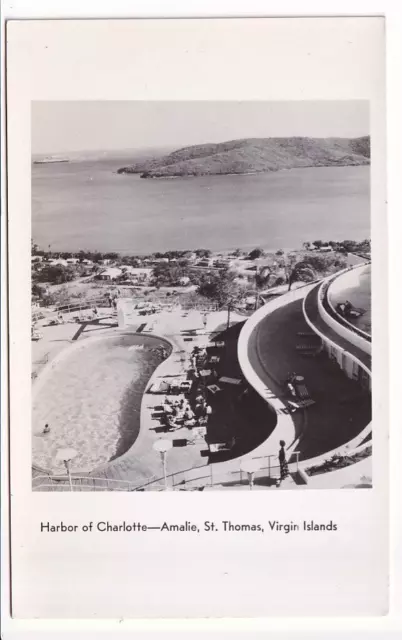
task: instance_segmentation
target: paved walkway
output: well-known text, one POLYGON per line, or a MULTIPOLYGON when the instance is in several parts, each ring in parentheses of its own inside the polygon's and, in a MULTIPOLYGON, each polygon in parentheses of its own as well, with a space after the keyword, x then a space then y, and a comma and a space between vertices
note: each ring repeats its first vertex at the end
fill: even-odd
POLYGON ((37 375, 46 364, 61 352, 68 344, 72 343, 78 332, 81 340, 85 338, 101 335, 110 330, 113 326, 117 326, 117 314, 111 314, 110 309, 99 310, 99 319, 94 321, 79 323, 72 320, 74 314, 70 314, 72 321, 67 320, 62 324, 48 326, 48 319, 36 322, 37 330, 44 336, 38 341, 32 341, 31 345, 32 363, 32 372, 37 375))
MULTIPOLYGON (((130 481, 136 486, 162 476, 163 472, 160 456, 153 449, 154 442, 162 437, 172 441, 172 447, 167 458, 167 470, 168 474, 198 467, 203 468, 208 464, 208 449, 204 440, 184 445, 192 436, 190 429, 183 427, 171 432, 165 432, 153 414, 155 407, 161 403, 163 396, 145 393, 142 400, 141 411, 141 426, 139 435, 131 448, 119 458, 94 469, 90 475, 116 481, 130 481)), ((136 332, 140 326, 144 335, 157 335, 167 338, 173 347, 172 353, 155 371, 148 384, 148 389, 152 381, 165 377, 176 377, 184 374, 189 365, 189 354, 195 345, 204 345, 210 342, 211 336, 226 329, 227 315, 225 311, 213 312, 208 315, 207 326, 203 326, 201 313, 194 311, 185 312, 181 311, 169 312, 165 311, 154 316, 138 317, 138 322, 123 332, 131 331, 136 332)), ((102 326, 102 321, 84 326, 83 331, 78 331, 80 324, 70 323, 48 327, 40 327, 44 339, 33 345, 33 360, 37 370, 40 362, 45 367, 44 357, 47 353, 49 360, 57 356, 69 344, 73 343, 74 336, 80 341, 95 335, 111 334, 110 322, 105 319, 106 326, 102 326)), ((231 325, 241 321, 242 317, 231 313, 231 325)))
POLYGON ((344 489, 369 488, 372 484, 372 457, 370 456, 361 461, 338 470, 330 472, 318 474, 309 478, 308 488, 315 489, 327 489, 340 488, 344 489))
MULTIPOLYGON (((193 444, 187 444, 192 438, 192 431, 186 427, 181 427, 171 432, 165 431, 158 419, 154 417, 155 408, 162 403, 164 396, 145 392, 141 407, 141 426, 139 436, 129 451, 119 458, 93 471, 91 475, 113 479, 130 481, 137 486, 163 476, 162 463, 159 454, 152 449, 155 441, 161 438, 172 441, 172 447, 167 455, 167 474, 179 474, 188 471, 193 478, 209 476, 210 471, 205 469, 209 462, 208 449, 205 440, 201 439, 193 444)), ((138 317, 141 323, 147 322, 144 332, 162 336, 168 339, 173 347, 172 354, 155 371, 148 384, 148 390, 155 381, 165 378, 185 377, 185 372, 189 365, 189 355, 195 345, 204 346, 208 344, 212 336, 226 328, 227 312, 221 311, 208 314, 207 326, 203 328, 201 312, 193 311, 186 312, 176 311, 174 312, 163 312, 153 317, 138 317)), ((241 316, 231 313, 231 320, 233 324, 243 320, 241 316)))

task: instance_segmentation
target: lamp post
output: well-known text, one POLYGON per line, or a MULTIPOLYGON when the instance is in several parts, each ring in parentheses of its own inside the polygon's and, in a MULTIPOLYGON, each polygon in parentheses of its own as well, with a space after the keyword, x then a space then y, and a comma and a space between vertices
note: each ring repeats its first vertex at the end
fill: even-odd
POLYGON ((230 327, 230 316, 232 308, 233 302, 233 301, 234 300, 230 299, 227 306, 227 310, 228 314, 227 315, 227 331, 230 327))
POLYGON ((72 448, 65 448, 63 449, 59 449, 56 455, 56 461, 62 461, 65 465, 69 482, 70 491, 73 491, 73 487, 72 480, 71 476, 70 463, 78 454, 76 450, 72 448))
POLYGON ((253 459, 247 459, 243 461, 242 460, 240 465, 240 469, 246 473, 247 473, 249 484, 250 491, 253 489, 254 479, 254 474, 261 468, 259 460, 253 459))
POLYGON ((166 461, 167 453, 172 447, 172 441, 165 439, 158 439, 153 445, 154 450, 160 453, 161 458, 163 467, 164 479, 165 490, 168 490, 167 474, 166 461))

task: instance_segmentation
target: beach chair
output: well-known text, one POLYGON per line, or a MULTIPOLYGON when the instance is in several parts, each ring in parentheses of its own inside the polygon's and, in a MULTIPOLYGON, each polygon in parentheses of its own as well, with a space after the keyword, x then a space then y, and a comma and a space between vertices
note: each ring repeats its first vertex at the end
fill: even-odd
POLYGON ((207 389, 214 395, 220 391, 221 391, 221 389, 218 385, 215 384, 207 386, 207 389))
POLYGON ((192 429, 193 440, 204 440, 208 429, 204 426, 197 426, 192 429))
POLYGON ((208 377, 212 375, 212 370, 210 369, 203 369, 199 371, 200 376, 206 378, 204 377, 208 377))
POLYGON ((219 382, 231 384, 236 385, 240 385, 242 382, 242 380, 238 378, 235 378, 224 376, 220 378, 219 377, 219 382))
POLYGON ((310 399, 310 395, 306 386, 307 385, 301 384, 300 384, 296 386, 297 393, 300 399, 301 398, 302 400, 306 399, 310 399))
POLYGON ((170 383, 170 393, 173 394, 179 394, 180 392, 180 384, 178 381, 174 381, 170 383))
POLYGON ((229 441, 223 442, 210 443, 208 444, 210 453, 217 453, 222 452, 229 451, 234 447, 235 443, 235 437, 232 437, 229 441))
POLYGON ((293 401, 288 401, 288 403, 294 411, 302 409, 304 409, 315 404, 315 401, 310 398, 310 399, 305 400, 301 400, 297 402, 293 401))
POLYGON ((315 357, 320 352, 317 350, 311 350, 307 351, 304 351, 300 352, 300 356, 305 357, 315 357))
POLYGON ((296 350, 303 351, 307 351, 316 350, 317 348, 317 344, 308 344, 304 345, 296 345, 296 350))

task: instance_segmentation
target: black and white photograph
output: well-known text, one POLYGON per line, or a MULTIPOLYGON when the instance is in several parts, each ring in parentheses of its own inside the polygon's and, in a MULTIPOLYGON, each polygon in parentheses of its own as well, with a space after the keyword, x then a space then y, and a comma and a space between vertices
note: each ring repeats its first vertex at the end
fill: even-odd
POLYGON ((31 106, 32 478, 34 492, 226 491, 324 489, 372 489, 371 346, 370 112, 368 100, 264 101, 93 101, 33 101, 31 106))
POLYGON ((392 605, 389 538, 389 480, 398 442, 390 426, 388 359, 388 297, 397 298, 388 265, 385 70, 385 23, 381 17, 280 17, 15 20, 7 27, 7 252, 8 333, 7 406, 9 427, 2 436, 10 450, 4 476, 9 488, 12 617, 21 624, 39 621, 49 631, 58 620, 76 629, 80 620, 103 633, 138 629, 142 624, 219 623, 225 620, 264 621, 266 628, 301 629, 301 621, 328 619, 333 632, 345 620, 386 616, 392 605))

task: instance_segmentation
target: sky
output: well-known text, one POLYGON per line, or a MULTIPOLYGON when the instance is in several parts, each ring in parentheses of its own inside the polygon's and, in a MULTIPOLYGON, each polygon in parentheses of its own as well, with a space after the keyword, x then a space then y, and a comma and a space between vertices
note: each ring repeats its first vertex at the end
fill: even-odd
POLYGON ((356 137, 369 134, 369 103, 365 101, 221 102, 204 101, 182 102, 88 101, 84 102, 62 101, 58 102, 32 102, 32 154, 49 154, 88 151, 113 151, 130 149, 177 148, 190 145, 253 137, 278 137, 297 136, 320 137, 356 137))

